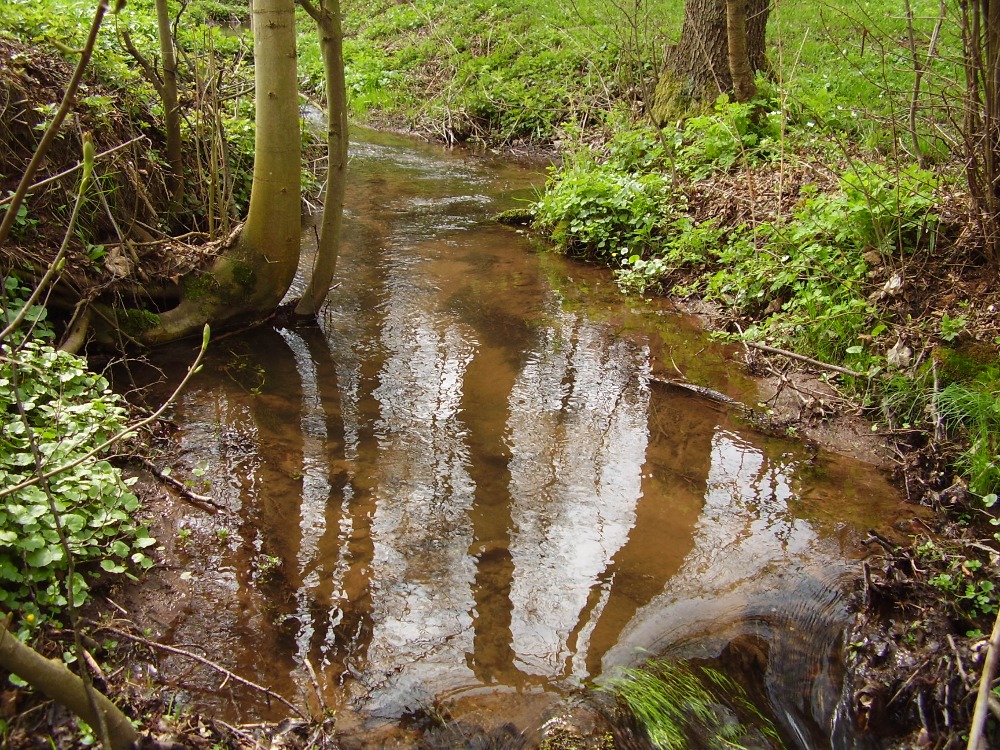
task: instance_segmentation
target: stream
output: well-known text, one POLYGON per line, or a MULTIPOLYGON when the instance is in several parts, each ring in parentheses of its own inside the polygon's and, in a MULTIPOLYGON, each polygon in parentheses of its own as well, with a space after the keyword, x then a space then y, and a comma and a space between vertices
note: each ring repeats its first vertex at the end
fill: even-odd
MULTIPOLYGON (((841 631, 848 618, 843 585, 857 564, 866 528, 886 529, 905 512, 898 494, 872 466, 757 432, 741 410, 656 381, 681 378, 755 405, 755 383, 740 370, 738 350, 716 342, 666 301, 624 298, 607 273, 540 251, 524 236, 490 218, 531 198, 544 182, 544 170, 365 132, 352 146, 343 249, 333 292, 317 326, 265 328, 213 341, 203 370, 173 406, 175 474, 227 510, 215 516, 181 504, 154 531, 180 566, 152 576, 147 605, 156 637, 199 653, 298 702, 336 711, 346 747, 500 747, 499 735, 531 747, 552 717, 582 715, 608 699, 593 689, 603 677, 653 656, 706 661, 740 681, 774 720, 788 748, 859 748, 841 700, 841 631), (453 727, 456 741, 441 741, 441 727, 453 727)), ((188 661, 169 657, 158 668, 185 696, 232 722, 282 718, 286 711, 188 661)), ((194 357, 190 342, 153 353, 165 394, 194 357)))

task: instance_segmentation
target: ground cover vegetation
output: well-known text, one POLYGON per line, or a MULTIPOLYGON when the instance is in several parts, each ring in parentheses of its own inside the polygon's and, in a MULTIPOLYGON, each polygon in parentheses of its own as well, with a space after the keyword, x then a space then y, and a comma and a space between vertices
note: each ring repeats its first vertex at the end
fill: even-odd
MULTIPOLYGON (((948 535, 921 531, 910 548, 877 539, 883 553, 865 568, 857 627, 850 637, 855 708, 863 730, 913 737, 921 746, 958 747, 968 733, 985 654, 985 637, 997 612, 995 512, 1000 482, 1000 367, 997 363, 995 200, 989 143, 996 93, 975 67, 984 53, 969 6, 783 0, 770 10, 765 60, 750 97, 723 94, 676 109, 655 107, 665 45, 683 38, 684 13, 677 4, 596 0, 476 0, 456 6, 428 0, 343 5, 347 100, 355 121, 416 132, 450 143, 469 141, 515 150, 558 149, 561 160, 532 210, 536 229, 565 253, 611 266, 624 292, 705 298, 717 304, 719 332, 755 346, 792 350, 837 368, 840 393, 899 443, 910 498, 941 510, 948 535)), ((123 404, 81 361, 50 346, 75 342, 77 300, 116 293, 130 312, 116 328, 125 341, 156 325, 136 291, 136 275, 168 300, 196 296, 208 277, 193 275, 229 237, 250 204, 254 158, 253 47, 245 5, 204 0, 168 5, 177 63, 185 178, 180 191, 165 128, 161 40, 153 0, 131 0, 97 37, 70 124, 52 145, 49 162, 72 169, 65 180, 33 185, 28 200, 13 213, 11 239, 0 246, 5 268, 44 268, 63 245, 62 282, 45 292, 46 308, 29 296, 43 274, 4 278, 3 308, 7 322, 22 308, 27 321, 3 333, 0 400, 4 400, 4 509, 0 515, 0 580, 9 629, 47 653, 86 663, 73 618, 97 582, 142 571, 154 542, 135 517, 137 499, 113 461, 109 438, 132 432, 123 404), (73 466, 44 483, 47 464, 73 466)), ((0 212, 58 106, 59 93, 86 43, 93 2, 9 0, 0 19, 0 93, 12 116, 0 119, 0 212)), ((687 695, 663 695, 664 686, 692 678, 675 666, 652 663, 647 671, 625 674, 611 686, 654 737, 671 735, 674 707, 716 704, 719 685, 702 672, 687 695)), ((299 14, 299 93, 304 103, 327 99, 324 53, 308 23, 330 9, 323 3, 299 14)), ((153 704, 131 709, 145 725, 176 730, 181 720, 153 704)), ((0 726, 4 743, 30 745, 30 724, 7 712, 0 726)), ((308 201, 317 178, 305 169, 300 178, 308 201)), ((305 127, 305 153, 323 160, 305 127)), ((192 721, 203 737, 221 729, 192 721)), ((753 358, 758 368, 785 366, 753 358)))

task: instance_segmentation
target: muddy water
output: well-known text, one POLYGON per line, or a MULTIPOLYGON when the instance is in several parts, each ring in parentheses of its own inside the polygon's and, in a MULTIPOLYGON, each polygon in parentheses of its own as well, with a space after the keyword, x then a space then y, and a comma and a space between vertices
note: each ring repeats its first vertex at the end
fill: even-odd
MULTIPOLYGON (((227 510, 214 516, 186 506, 164 521, 159 537, 180 554, 181 565, 158 603, 158 632, 288 696, 332 709, 356 743, 415 745, 435 717, 460 723, 464 734, 502 730, 532 735, 552 715, 590 701, 592 684, 619 665, 635 665, 651 654, 712 660, 741 680, 775 718, 790 747, 851 746, 850 727, 839 706, 838 654, 845 609, 841 587, 864 528, 887 526, 901 509, 897 495, 871 467, 761 435, 735 409, 656 382, 655 377, 684 378, 754 404, 757 397, 732 356, 666 305, 619 298, 606 274, 534 251, 525 238, 488 217, 530 196, 543 177, 537 170, 472 158, 374 135, 353 147, 345 246, 329 306, 317 327, 263 329, 214 343, 203 371, 172 410, 178 431, 177 471, 227 510)), ((168 660, 162 666, 170 681, 231 719, 283 714, 192 665, 168 660)), ((190 346, 161 353, 161 366, 174 377, 191 355, 190 346)))

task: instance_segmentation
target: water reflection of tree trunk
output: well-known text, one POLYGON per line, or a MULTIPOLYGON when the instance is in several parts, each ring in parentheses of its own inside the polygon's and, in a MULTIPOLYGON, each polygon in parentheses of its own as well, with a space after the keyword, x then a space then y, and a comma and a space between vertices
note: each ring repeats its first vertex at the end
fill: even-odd
MULTIPOLYGON (((293 593, 294 605, 280 607, 285 628, 265 631, 278 640, 271 648, 286 653, 289 645, 282 641, 281 633, 290 627, 295 635, 295 655, 288 664, 291 685, 296 683, 295 671, 300 670, 304 633, 307 640, 312 630, 312 615, 300 598, 306 584, 303 559, 315 544, 313 526, 317 523, 316 472, 309 464, 316 452, 315 439, 305 427, 310 418, 305 404, 315 404, 315 372, 304 370, 301 353, 294 346, 299 343, 269 329, 252 332, 248 343, 254 352, 269 352, 267 357, 253 357, 258 385, 248 396, 247 403, 256 427, 261 462, 254 479, 258 496, 252 506, 245 505, 245 522, 240 532, 246 551, 252 562, 246 571, 246 585, 257 591, 259 583, 253 580, 255 567, 258 571, 264 559, 272 557, 280 561, 277 571, 286 590, 293 593), (308 484, 311 495, 306 501, 303 494, 308 484)), ((257 659, 266 660, 270 648, 262 648, 258 639, 257 643, 242 641, 244 648, 257 659)))
MULTIPOLYGON (((184 394, 174 415, 184 426, 180 441, 185 463, 211 480, 211 493, 239 519, 235 535, 214 537, 216 531, 230 531, 223 518, 208 523, 200 514, 188 514, 185 524, 201 527, 205 542, 190 551, 195 575, 191 580, 192 595, 211 603, 212 615, 181 618, 171 636, 175 642, 198 643, 212 652, 225 643, 225 651, 220 660, 248 677, 275 684, 274 674, 295 669, 293 655, 273 627, 274 613, 260 595, 254 565, 262 553, 284 556, 288 546, 297 546, 297 539, 268 534, 287 508, 274 508, 274 498, 285 499, 299 490, 286 491, 297 466, 301 466, 302 442, 298 427, 301 387, 292 357, 276 355, 267 360, 267 368, 251 355, 258 348, 278 353, 288 348, 273 331, 259 331, 246 339, 235 339, 212 352, 209 365, 223 378, 212 387, 184 394), (274 387, 291 396, 275 399, 274 387)), ((216 685, 215 675, 206 678, 205 686, 216 685)), ((274 686, 285 693, 288 684, 274 686)))
POLYGON ((473 529, 473 543, 469 551, 476 564, 474 595, 472 668, 479 680, 486 684, 519 685, 524 678, 514 666, 514 653, 511 646, 511 623, 512 607, 510 596, 514 567, 509 548, 512 522, 507 492, 510 479, 504 433, 507 397, 512 390, 516 373, 500 349, 483 347, 469 365, 466 378, 467 387, 463 404, 464 419, 469 428, 470 475, 475 487, 475 502, 470 512, 473 529))
POLYGON ((302 491, 299 518, 298 584, 295 594, 298 629, 296 639, 299 664, 308 657, 314 665, 322 667, 326 680, 337 679, 339 670, 329 669, 331 653, 335 648, 334 633, 348 604, 344 596, 344 580, 350 566, 347 557, 349 539, 344 537, 352 522, 350 478, 343 437, 344 428, 335 365, 327 342, 318 328, 305 328, 298 332, 284 330, 280 332, 293 354, 302 384, 302 409, 300 427, 303 437, 302 491))
POLYGON ((611 564, 602 577, 602 585, 608 589, 606 605, 590 639, 591 647, 586 662, 578 671, 582 677, 600 674, 602 656, 617 643, 623 631, 637 611, 662 592, 667 581, 677 573, 693 544, 692 535, 704 503, 706 481, 710 467, 709 455, 716 424, 711 412, 701 400, 674 394, 657 396, 655 390, 649 409, 650 437, 643 468, 643 494, 636 507, 636 522, 625 545, 616 553, 611 564))

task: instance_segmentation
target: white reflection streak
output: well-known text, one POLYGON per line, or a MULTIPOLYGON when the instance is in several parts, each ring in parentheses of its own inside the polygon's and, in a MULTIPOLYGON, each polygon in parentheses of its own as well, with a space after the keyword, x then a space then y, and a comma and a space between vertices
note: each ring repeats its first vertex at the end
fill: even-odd
POLYGON ((719 431, 713 436, 704 507, 692 537, 693 546, 677 573, 665 585, 664 592, 640 609, 622 632, 618 645, 604 657, 604 672, 613 665, 631 662, 634 649, 678 642, 704 628, 721 629, 725 623, 745 614, 755 592, 766 593, 782 585, 782 576, 791 570, 793 562, 821 557, 816 548, 818 537, 807 521, 792 517, 787 504, 794 493, 790 483, 792 467, 781 462, 767 462, 761 452, 732 433, 719 431))
POLYGON ((732 433, 719 430, 713 437, 704 508, 695 529, 694 546, 670 586, 676 590, 678 579, 696 582, 701 591, 722 590, 744 580, 752 578, 773 562, 806 551, 817 536, 806 521, 792 517, 787 504, 793 494, 787 467, 779 462, 766 462, 761 452, 732 433))
POLYGON ((329 468, 326 450, 327 434, 325 414, 318 387, 316 367, 307 343, 296 332, 280 329, 280 333, 293 353, 302 388, 301 430, 303 438, 303 460, 302 497, 300 505, 300 539, 298 557, 301 585, 296 593, 297 611, 296 616, 300 625, 296 638, 297 649, 300 664, 309 656, 310 646, 315 630, 310 604, 310 592, 319 586, 318 560, 319 542, 326 529, 326 511, 331 492, 328 478, 329 468))
POLYGON ((465 371, 474 354, 474 346, 451 320, 437 321, 400 294, 390 302, 381 339, 388 352, 375 393, 380 405, 379 435, 379 465, 376 471, 378 503, 372 523, 373 557, 373 628, 365 675, 367 709, 383 716, 397 716, 420 705, 426 705, 433 696, 471 683, 476 679, 464 661, 473 644, 472 624, 474 561, 466 554, 474 536, 469 514, 474 498, 474 486, 467 469, 469 457, 460 415, 465 371))
POLYGON ((582 679, 589 637, 607 599, 602 591, 592 612, 586 612, 588 598, 635 524, 635 509, 641 494, 641 473, 648 441, 647 427, 649 352, 619 340, 609 344, 608 335, 595 327, 579 323, 571 316, 564 316, 557 326, 542 332, 538 351, 520 372, 509 400, 508 438, 511 455, 512 538, 510 548, 515 570, 511 591, 513 648, 522 671, 551 678, 563 677, 568 669, 582 679))

